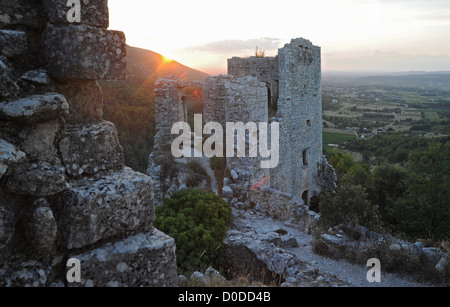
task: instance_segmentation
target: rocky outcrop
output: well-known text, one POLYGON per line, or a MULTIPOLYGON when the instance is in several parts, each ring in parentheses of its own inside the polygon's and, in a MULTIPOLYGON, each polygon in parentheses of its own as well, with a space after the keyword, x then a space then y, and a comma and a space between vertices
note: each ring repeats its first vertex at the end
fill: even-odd
POLYGON ((401 272, 403 271, 417 273, 428 270, 428 273, 433 272, 437 274, 441 273, 445 275, 445 271, 450 267, 450 263, 448 259, 448 255, 440 249, 435 247, 427 247, 421 242, 412 243, 397 238, 390 235, 385 235, 368 229, 360 225, 340 225, 329 229, 325 232, 318 235, 313 243, 315 247, 316 252, 331 257, 341 259, 345 258, 351 261, 364 264, 369 258, 377 258, 381 260, 384 266, 391 270, 401 272))
POLYGON ((67 19, 67 1, 59 0, 32 1, 28 0, 9 1, 0 0, 0 173, 0 286, 177 286, 174 240, 153 228, 154 210, 154 196, 152 179, 125 166, 123 153, 115 126, 111 123, 102 120, 103 95, 97 80, 119 80, 124 78, 126 73, 125 35, 121 32, 107 30, 109 20, 106 0, 81 1, 81 22, 70 23, 67 19), (81 283, 71 283, 66 279, 67 261, 70 257, 80 260, 81 283))
POLYGON ((224 267, 228 268, 238 276, 246 276, 253 280, 263 281, 268 284, 291 287, 315 287, 348 286, 348 284, 334 276, 321 271, 315 267, 299 258, 292 250, 299 247, 299 244, 296 237, 284 229, 267 222, 268 217, 264 214, 233 208, 234 224, 228 232, 224 242, 226 246, 223 257, 224 267))

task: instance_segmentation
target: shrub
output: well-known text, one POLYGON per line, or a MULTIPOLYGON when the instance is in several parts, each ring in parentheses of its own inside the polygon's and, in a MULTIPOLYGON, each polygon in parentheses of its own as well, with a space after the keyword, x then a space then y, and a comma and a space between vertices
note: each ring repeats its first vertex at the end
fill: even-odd
POLYGON ((261 49, 257 46, 255 50, 255 57, 260 58, 264 58, 266 54, 266 51, 263 49, 261 49))
POLYGON ((171 199, 165 199, 163 206, 156 209, 156 218, 154 224, 155 227, 166 233, 175 239, 177 264, 179 273, 184 274, 198 270, 203 271, 208 267, 217 265, 223 249, 223 240, 231 220, 231 209, 229 204, 214 194, 206 194, 200 190, 190 189, 175 193, 171 199))
POLYGON ((322 193, 320 197, 320 211, 321 217, 319 223, 320 226, 326 229, 335 226, 343 224, 345 225, 350 224, 354 225, 359 224, 368 227, 378 227, 380 220, 378 211, 376 206, 372 204, 368 199, 368 195, 364 187, 352 185, 344 185, 335 191, 322 193))

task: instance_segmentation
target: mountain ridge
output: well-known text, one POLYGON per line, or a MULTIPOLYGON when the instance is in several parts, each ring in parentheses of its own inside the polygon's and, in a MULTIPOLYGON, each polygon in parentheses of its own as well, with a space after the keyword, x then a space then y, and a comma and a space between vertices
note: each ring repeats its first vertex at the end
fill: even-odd
POLYGON ((153 51, 137 47, 133 47, 128 45, 126 46, 127 52, 127 80, 132 81, 139 81, 145 79, 157 79, 162 77, 171 75, 180 79, 187 81, 204 81, 209 75, 200 71, 189 67, 174 60, 171 60, 160 54, 153 51))

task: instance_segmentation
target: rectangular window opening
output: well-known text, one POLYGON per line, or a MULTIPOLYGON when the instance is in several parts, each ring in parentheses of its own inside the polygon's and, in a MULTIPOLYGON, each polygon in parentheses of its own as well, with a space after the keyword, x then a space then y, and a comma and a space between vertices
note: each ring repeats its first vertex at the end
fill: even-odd
POLYGON ((308 166, 308 151, 310 150, 306 149, 303 152, 302 157, 303 155, 303 166, 308 166))

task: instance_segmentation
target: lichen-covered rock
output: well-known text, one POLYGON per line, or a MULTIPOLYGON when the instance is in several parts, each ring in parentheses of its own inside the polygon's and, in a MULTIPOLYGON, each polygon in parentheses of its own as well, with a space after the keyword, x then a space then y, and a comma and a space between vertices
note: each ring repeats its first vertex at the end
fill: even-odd
POLYGON ((0 30, 0 54, 1 54, 9 58, 14 57, 21 55, 27 51, 28 47, 28 43, 26 33, 22 31, 0 30))
POLYGON ((16 121, 29 123, 49 120, 58 118, 68 111, 69 106, 64 96, 57 93, 49 93, 42 95, 35 95, 17 100, 6 102, 0 102, 0 119, 16 121))
POLYGON ((101 119, 103 115, 103 95, 102 90, 97 81, 71 80, 70 82, 57 84, 57 91, 64 95, 69 105, 69 113, 65 117, 66 122, 70 124, 77 123, 97 121, 101 119))
POLYGON ((123 151, 118 139, 117 131, 112 123, 104 121, 95 124, 77 125, 68 126, 66 132, 61 139, 59 145, 59 151, 68 174, 72 177, 78 177, 88 175, 94 175, 102 171, 116 170, 124 166, 124 160, 123 151))
POLYGON ((43 20, 39 10, 33 3, 33 1, 25 0, 0 0, 0 5, 1 9, 0 14, 0 28, 11 28, 19 25, 24 26, 30 29, 37 29, 43 24, 43 20))
POLYGON ((9 66, 8 62, 5 57, 1 56, 0 57, 0 99, 3 99, 7 97, 14 96, 18 92, 20 88, 17 83, 11 75, 11 69, 9 66))
POLYGON ((0 138, 0 180, 6 172, 9 166, 15 163, 22 161, 26 156, 22 151, 17 150, 15 146, 11 144, 0 138))
POLYGON ((304 205, 303 200, 291 194, 285 193, 275 189, 267 187, 263 187, 258 190, 250 191, 249 194, 249 198, 251 202, 258 205, 261 211, 265 213, 274 218, 282 220, 288 220, 292 218, 297 218, 302 217, 308 212, 308 207, 304 205), (299 211, 302 211, 302 216, 299 216, 299 211))
POLYGON ((6 188, 9 192, 21 195, 29 196, 42 197, 50 196, 61 192, 67 189, 69 185, 67 183, 64 166, 58 165, 54 165, 43 162, 41 163, 35 163, 17 166, 14 170, 8 177, 6 183, 6 188))
MULTIPOLYGON (((108 0, 82 0, 81 3, 80 15, 81 17, 81 22, 86 25, 103 28, 108 28, 109 24, 108 0)), ((44 7, 48 14, 49 21, 54 24, 70 24, 67 18, 67 14, 71 8, 71 7, 67 5, 67 0, 44 0, 44 7)))
POLYGON ((32 260, 20 263, 16 263, 3 267, 0 264, 0 287, 43 287, 47 285, 48 278, 51 274, 52 270, 51 266, 32 260))
POLYGON ((46 71, 42 69, 38 69, 40 70, 33 70, 26 72, 23 76, 22 74, 21 79, 42 85, 49 85, 50 83, 50 79, 46 71))
POLYGON ((324 155, 321 165, 319 169, 319 176, 315 178, 316 182, 316 183, 321 189, 321 191, 330 191, 336 188, 337 176, 334 168, 328 162, 325 156, 324 155))
POLYGON ((82 179, 72 183, 71 187, 56 197, 54 205, 54 211, 57 218, 58 228, 61 235, 61 244, 68 249, 80 248, 92 244, 102 239, 113 238, 151 227, 154 217, 153 194, 153 184, 150 177, 135 172, 129 168, 109 173, 105 175, 82 179))
POLYGON ((84 254, 72 256, 81 261, 81 286, 110 287, 176 287, 178 283, 177 270, 175 263, 175 244, 174 239, 155 229, 148 232, 135 235, 115 243, 109 243, 104 246, 84 254))
POLYGON ((439 248, 431 247, 427 247, 422 249, 425 262, 425 263, 431 267, 435 267, 443 256, 444 256, 444 254, 439 248))
POLYGON ((61 122, 58 120, 54 120, 50 121, 40 122, 25 126, 19 133, 20 141, 20 147, 26 154, 29 159, 36 161, 43 161, 57 164, 61 164, 57 150, 54 144, 56 139, 63 129, 61 122))
POLYGON ((29 244, 30 244, 38 251, 50 251, 55 245, 57 234, 57 225, 52 211, 46 199, 38 199, 33 204, 24 221, 24 230, 25 236, 29 244))
POLYGON ((15 232, 15 226, 16 222, 14 213, 5 206, 3 206, 1 199, 0 202, 0 250, 5 247, 13 236, 15 232))
POLYGON ((44 32, 42 41, 46 63, 46 67, 50 75, 55 78, 68 79, 111 80, 118 80, 125 79, 126 73, 126 55, 125 36, 123 32, 106 30, 87 26, 72 26, 58 27, 49 25, 44 32))

